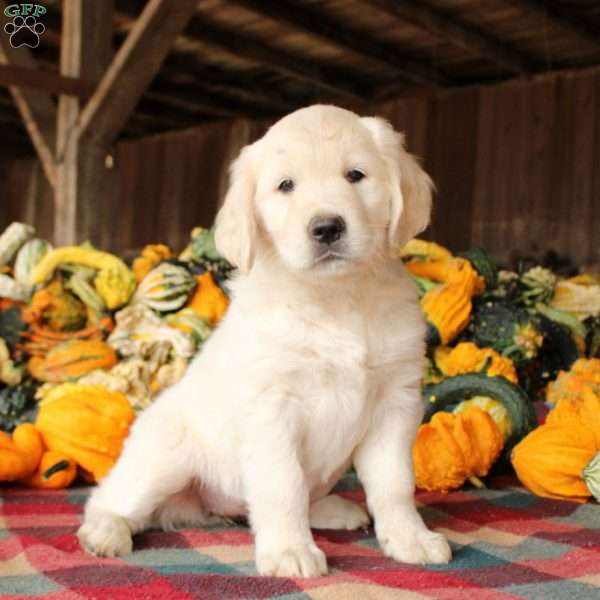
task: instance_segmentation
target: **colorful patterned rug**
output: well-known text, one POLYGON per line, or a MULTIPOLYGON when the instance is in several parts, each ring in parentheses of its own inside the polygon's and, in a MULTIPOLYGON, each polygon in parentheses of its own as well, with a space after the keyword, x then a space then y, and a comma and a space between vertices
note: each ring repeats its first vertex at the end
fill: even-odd
MULTIPOLYGON (((8 487, 0 487, 0 599, 42 597, 46 599, 167 600, 216 600, 260 598, 334 600, 426 599, 459 600, 495 600, 516 598, 586 600, 600 599, 600 506, 594 503, 580 504, 536 498, 517 486, 515 480, 493 480, 491 489, 461 491, 449 494, 418 493, 418 503, 429 526, 449 536, 455 555, 449 566, 416 567, 400 564, 382 556, 371 529, 355 532, 315 531, 316 543, 327 553, 330 576, 305 580, 258 577, 254 567, 252 537, 243 525, 184 530, 176 533, 150 532, 135 537, 135 552, 123 559, 97 559, 80 550, 75 534, 88 492, 84 487, 55 492, 26 490, 8 487)), ((361 501, 365 498, 353 476, 347 476, 338 488, 340 494, 361 501)))

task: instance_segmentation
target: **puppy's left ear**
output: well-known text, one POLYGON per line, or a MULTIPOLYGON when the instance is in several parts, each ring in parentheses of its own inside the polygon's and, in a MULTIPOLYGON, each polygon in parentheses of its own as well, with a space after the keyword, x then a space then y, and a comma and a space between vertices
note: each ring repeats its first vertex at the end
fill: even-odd
POLYGON ((372 117, 366 117, 361 120, 370 132, 380 153, 386 164, 391 186, 391 202, 389 224, 389 243, 393 252, 397 251, 426 228, 429 223, 431 210, 433 183, 431 179, 421 167, 416 158, 405 150, 404 135, 395 131, 390 123, 380 118, 372 117))

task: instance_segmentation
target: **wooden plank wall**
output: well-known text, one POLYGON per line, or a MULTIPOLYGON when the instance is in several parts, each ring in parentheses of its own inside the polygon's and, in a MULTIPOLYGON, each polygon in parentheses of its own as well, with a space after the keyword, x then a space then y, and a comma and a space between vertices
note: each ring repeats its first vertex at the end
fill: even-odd
MULTIPOLYGON (((420 157, 437 185, 434 217, 428 235, 456 250, 475 245, 486 247, 503 259, 512 251, 539 256, 549 248, 568 255, 580 262, 600 262, 600 69, 485 87, 463 89, 401 99, 373 108, 373 113, 387 117, 398 129, 406 131, 409 149, 420 157)), ((93 243, 118 252, 131 251, 147 243, 162 241, 182 248, 193 225, 211 223, 226 186, 227 165, 243 145, 261 135, 268 125, 264 122, 224 121, 190 130, 119 143, 115 153, 115 166, 119 171, 119 185, 114 197, 97 207, 93 243)), ((15 218, 34 223, 43 235, 51 238, 52 224, 51 196, 36 161, 25 159, 0 162, 4 174, 0 179, 0 228, 15 218)))

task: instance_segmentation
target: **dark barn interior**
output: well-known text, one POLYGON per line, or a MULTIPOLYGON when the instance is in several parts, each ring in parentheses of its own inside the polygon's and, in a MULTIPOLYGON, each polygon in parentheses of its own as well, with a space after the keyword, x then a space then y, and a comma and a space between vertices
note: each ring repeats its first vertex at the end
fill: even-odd
POLYGON ((194 223, 211 223, 227 182, 226 168, 241 146, 258 136, 274 119, 296 108, 317 102, 336 103, 366 114, 381 114, 406 133, 409 149, 421 157, 437 186, 434 219, 427 236, 456 249, 480 244, 504 259, 512 252, 538 256, 551 249, 587 264, 598 261, 600 175, 595 167, 600 159, 600 4, 592 0, 438 0, 399 2, 392 0, 208 0, 178 3, 109 0, 96 3, 46 2, 47 13, 40 18, 45 27, 38 48, 14 50, 2 35, 0 113, 3 132, 0 229, 16 218, 34 224, 42 235, 60 242, 88 239, 107 249, 124 253, 155 240, 181 247, 194 223), (79 118, 101 104, 102 135, 82 135, 76 145, 86 156, 65 152, 65 141, 79 118), (48 180, 76 177, 71 189, 48 180), (79 39, 66 35, 71 27, 85 32, 79 39))

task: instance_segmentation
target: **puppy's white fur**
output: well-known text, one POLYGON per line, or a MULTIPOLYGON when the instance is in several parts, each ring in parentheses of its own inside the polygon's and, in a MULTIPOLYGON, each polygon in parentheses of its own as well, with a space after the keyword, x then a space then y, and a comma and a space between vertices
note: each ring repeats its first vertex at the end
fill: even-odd
POLYGON ((448 562, 451 550, 441 535, 428 531, 415 508, 411 448, 422 413, 420 386, 424 352, 424 325, 413 286, 393 252, 428 224, 432 184, 388 123, 330 106, 313 106, 291 114, 274 125, 262 139, 244 149, 232 168, 232 184, 217 220, 217 244, 222 253, 239 268, 229 312, 180 382, 162 394, 136 421, 118 463, 92 493, 78 537, 93 554, 112 556, 131 551, 131 535, 151 526, 204 525, 217 516, 247 514, 255 535, 257 568, 262 575, 315 576, 327 572, 325 554, 315 545, 309 526, 345 528, 363 527, 369 520, 363 508, 328 493, 346 468, 353 463, 366 490, 368 508, 375 521, 376 534, 386 554, 404 563, 448 562), (337 214, 348 227, 339 245, 340 257, 324 261, 308 231, 311 218, 337 214), (350 183, 344 175, 356 167, 367 175, 361 182, 350 183), (285 177, 294 180, 295 189, 287 194, 277 188, 285 177))

